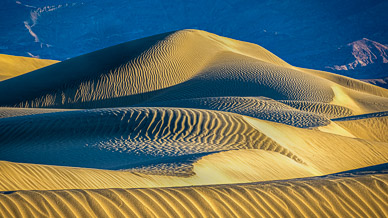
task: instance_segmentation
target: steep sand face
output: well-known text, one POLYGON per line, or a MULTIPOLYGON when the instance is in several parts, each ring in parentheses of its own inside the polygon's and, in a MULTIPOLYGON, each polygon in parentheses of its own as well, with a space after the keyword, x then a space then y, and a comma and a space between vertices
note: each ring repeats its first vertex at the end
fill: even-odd
POLYGON ((280 181, 267 183, 188 187, 172 188, 126 189, 75 190, 41 191, 18 191, 0 195, 0 216, 7 217, 39 217, 43 216, 84 217, 203 217, 211 216, 218 217, 388 217, 387 207, 388 197, 388 176, 384 174, 374 174, 376 175, 353 176, 344 178, 340 177, 329 177, 313 180, 280 181))
POLYGON ((0 201, 0 217, 56 217, 60 216, 101 217, 156 216, 169 217, 186 216, 203 217, 215 216, 228 217, 339 217, 388 217, 388 178, 384 169, 388 160, 388 90, 345 77, 325 72, 293 67, 260 46, 223 37, 197 30, 183 30, 132 41, 74 58, 0 82, 0 102, 0 201), (376 171, 360 173, 357 168, 373 167, 376 171), (307 178, 348 171, 354 171, 334 176, 307 178))
POLYGON ((60 62, 59 61, 42 59, 33 58, 16 56, 1 54, 0 55, 0 81, 1 81, 15 77, 38 69, 60 62))

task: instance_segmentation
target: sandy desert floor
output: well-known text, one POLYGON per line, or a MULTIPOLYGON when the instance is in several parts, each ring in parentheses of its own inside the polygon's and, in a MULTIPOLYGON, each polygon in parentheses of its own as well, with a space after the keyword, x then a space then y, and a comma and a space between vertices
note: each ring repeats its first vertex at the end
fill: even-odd
POLYGON ((153 36, 117 45, 61 62, 1 55, 0 64, 5 70, 0 73, 0 140, 0 217, 274 217, 388 217, 388 90, 350 78, 326 72, 295 67, 290 65, 260 46, 223 37, 199 30, 183 30, 153 36))

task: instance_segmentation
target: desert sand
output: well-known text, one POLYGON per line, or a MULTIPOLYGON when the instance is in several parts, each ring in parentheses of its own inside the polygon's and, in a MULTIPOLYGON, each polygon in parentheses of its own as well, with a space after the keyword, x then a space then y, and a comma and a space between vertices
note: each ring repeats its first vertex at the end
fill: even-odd
POLYGON ((1 81, 21 75, 41 68, 57 63, 59 61, 51 60, 25 57, 0 54, 0 81, 1 81))
POLYGON ((332 217, 388 217, 388 179, 386 167, 388 160, 388 90, 356 80, 327 72, 294 67, 258 45, 235 40, 198 30, 183 30, 149 37, 110 47, 35 70, 0 82, 0 99, 0 217, 126 217, 130 216, 153 217, 332 217))

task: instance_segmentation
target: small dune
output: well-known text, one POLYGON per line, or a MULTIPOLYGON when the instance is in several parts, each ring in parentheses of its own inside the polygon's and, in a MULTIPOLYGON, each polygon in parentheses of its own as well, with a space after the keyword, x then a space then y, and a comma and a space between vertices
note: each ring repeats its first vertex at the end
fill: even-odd
POLYGON ((350 117, 343 117, 345 118, 335 120, 335 123, 352 133, 355 136, 359 138, 365 139, 382 142, 388 142, 388 112, 383 112, 381 113, 375 113, 356 116, 350 117))
POLYGON ((25 57, 0 54, 0 81, 6 80, 38 69, 57 63, 58 63, 58 61, 52 60, 33 58, 25 57))

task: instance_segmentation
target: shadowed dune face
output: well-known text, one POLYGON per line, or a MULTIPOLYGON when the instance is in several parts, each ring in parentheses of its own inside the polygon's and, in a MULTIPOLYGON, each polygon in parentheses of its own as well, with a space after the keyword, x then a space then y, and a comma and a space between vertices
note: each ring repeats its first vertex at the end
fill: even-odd
MULTIPOLYGON (((309 112, 310 109, 313 112, 316 107, 303 110, 299 110, 274 100, 268 98, 258 97, 211 97, 209 98, 196 98, 177 100, 165 101, 145 104, 141 104, 144 106, 165 107, 190 108, 206 109, 230 112, 253 117, 264 120, 267 120, 303 128, 314 127, 327 125, 331 122, 326 117, 324 112, 319 114, 309 112)), ((342 115, 346 114, 339 111, 338 114, 342 115)), ((334 107, 333 105, 329 105, 330 107, 334 107)))
POLYGON ((385 166, 388 160, 388 90, 348 78, 326 72, 293 67, 260 46, 226 38, 199 30, 183 30, 158 35, 125 43, 71 59, 0 82, 0 102, 0 216, 9 217, 63 216, 98 217, 158 216, 167 217, 187 216, 200 217, 214 216, 227 217, 283 217, 287 216, 322 217, 340 216, 347 217, 384 217, 388 216, 387 181, 386 171, 357 173, 359 168, 385 166), (335 174, 306 180, 306 177, 321 176, 335 174))
POLYGON ((184 109, 142 108, 124 108, 120 109, 109 109, 91 110, 34 115, 27 117, 14 117, 2 119, 1 126, 1 159, 11 161, 96 168, 119 168, 127 165, 133 167, 149 160, 175 157, 184 155, 241 149, 262 149, 275 151, 297 160, 291 152, 269 139, 251 126, 240 115, 212 111, 184 109), (42 147, 46 152, 41 152, 42 147))

